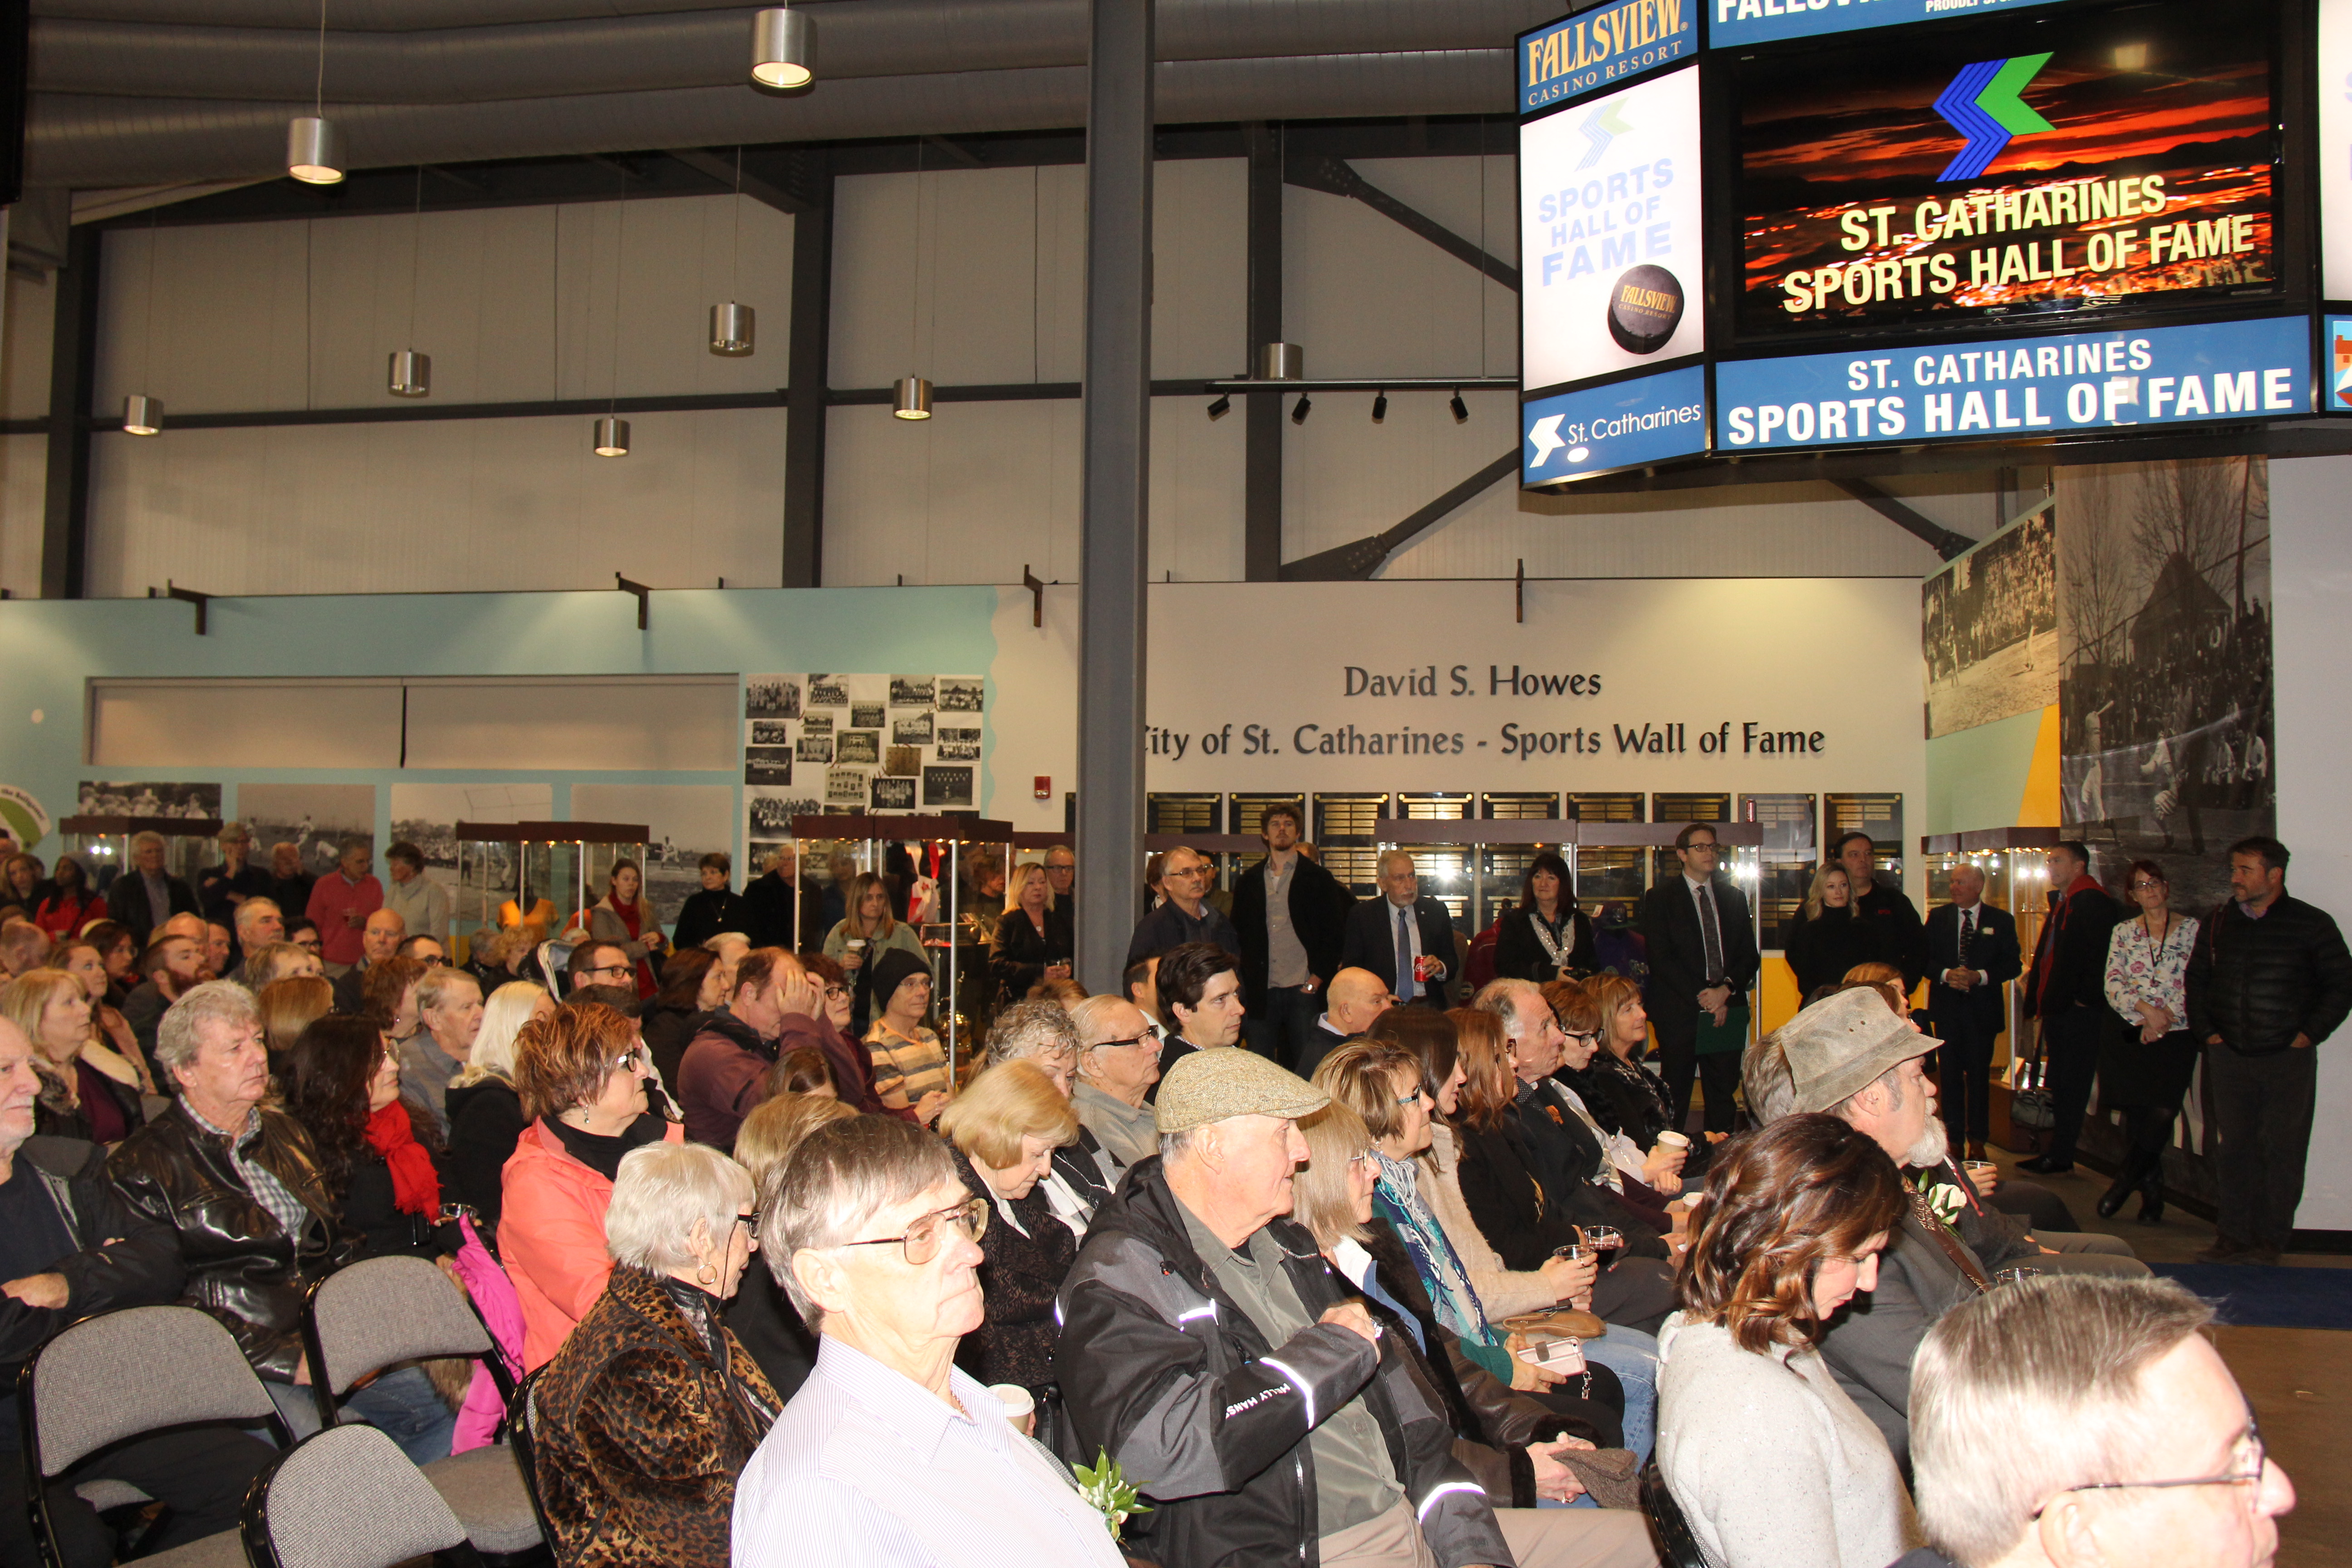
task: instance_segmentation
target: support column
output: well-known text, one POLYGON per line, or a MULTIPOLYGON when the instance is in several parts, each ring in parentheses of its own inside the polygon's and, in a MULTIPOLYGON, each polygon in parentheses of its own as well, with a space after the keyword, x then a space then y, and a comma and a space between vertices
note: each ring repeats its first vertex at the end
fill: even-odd
POLYGON ((788 366, 784 517, 781 583, 785 587, 822 586, 822 543, 829 381, 829 338, 835 175, 829 160, 818 152, 819 165, 812 172, 813 201, 793 216, 793 283, 788 366))
POLYGON ((94 224, 72 229, 66 264, 54 274, 55 304, 40 594, 44 598, 65 599, 86 597, 91 430, 89 418, 93 396, 102 235, 94 224))
POLYGON ((1152 235, 1154 0, 1091 0, 1087 135, 1087 241, 1084 380, 1080 660, 1077 773, 1077 975, 1090 990, 1118 994, 1119 975, 1139 906, 1144 823, 1142 736, 1146 684, 1151 238, 1152 235))
MULTIPOLYGON (((1283 231, 1284 174, 1281 142, 1276 132, 1261 121, 1245 127, 1248 164, 1246 252, 1246 342, 1243 374, 1256 375, 1255 357, 1259 345, 1282 341, 1283 231)), ((1283 547, 1283 395, 1276 390, 1245 393, 1244 576, 1250 582, 1279 579, 1283 547)))

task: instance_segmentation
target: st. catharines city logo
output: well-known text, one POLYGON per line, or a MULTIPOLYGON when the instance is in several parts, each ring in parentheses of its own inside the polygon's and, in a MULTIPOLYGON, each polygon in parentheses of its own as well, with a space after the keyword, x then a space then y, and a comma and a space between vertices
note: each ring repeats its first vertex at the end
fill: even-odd
POLYGON ((2053 132, 2055 128, 2020 96, 2053 55, 2046 53, 1971 63, 1962 68, 1934 104, 1935 111, 1964 137, 1962 149, 1938 177, 1939 184, 1977 180, 2016 137, 2053 132))
POLYGON ((1622 103, 1614 98, 1604 100, 1588 115, 1578 129, 1590 143, 1589 149, 1577 166, 1580 171, 1591 169, 1603 157, 1615 136, 1632 132, 1633 128, 1622 118, 1622 103))

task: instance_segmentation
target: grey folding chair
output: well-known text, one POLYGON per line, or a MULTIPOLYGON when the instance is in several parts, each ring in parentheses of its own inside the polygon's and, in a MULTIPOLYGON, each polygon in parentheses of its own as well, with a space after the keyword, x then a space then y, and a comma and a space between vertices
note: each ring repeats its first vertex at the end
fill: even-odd
POLYGON ((535 1470, 537 1439, 535 1394, 539 1380, 545 1368, 544 1364, 520 1379, 509 1402, 505 1429, 536 1519, 551 1550, 552 1532, 546 1516, 535 1470))
MULTIPOLYGON (((48 1482, 114 1443, 167 1427, 211 1422, 265 1426, 288 1440, 275 1405, 226 1327, 208 1313, 177 1305, 132 1308, 83 1320, 60 1331, 23 1365, 17 1391, 32 1534, 50 1568, 61 1563, 49 1510, 48 1482)), ((224 1533, 140 1560, 161 1568, 242 1568, 245 1557, 235 1532, 224 1533)), ((100 1510, 150 1500, 136 1486, 101 1479, 76 1487, 77 1494, 100 1510)))
MULTIPOLYGON (((302 1328, 325 1424, 333 1424, 335 1403, 362 1377, 404 1361, 446 1357, 473 1357, 488 1366, 502 1399, 510 1400, 514 1384, 487 1329, 464 1295, 435 1263, 415 1257, 388 1257, 361 1261, 317 1282, 309 1290, 302 1328)), ((513 1450, 495 1444, 426 1465, 422 1473, 463 1523, 475 1550, 493 1562, 536 1551, 544 1542, 513 1450)))
POLYGON ((439 1495, 386 1434, 363 1425, 324 1427, 271 1462, 245 1500, 241 1531, 243 1552, 254 1568, 384 1568, 436 1554, 449 1554, 443 1562, 476 1563, 465 1528, 439 1495))
POLYGON ((1640 1477, 1640 1495, 1643 1508, 1652 1530, 1654 1543, 1659 1548, 1661 1559, 1672 1568, 1713 1568, 1712 1563, 1697 1541, 1677 1502, 1674 1500, 1654 1458, 1643 1468, 1640 1477))

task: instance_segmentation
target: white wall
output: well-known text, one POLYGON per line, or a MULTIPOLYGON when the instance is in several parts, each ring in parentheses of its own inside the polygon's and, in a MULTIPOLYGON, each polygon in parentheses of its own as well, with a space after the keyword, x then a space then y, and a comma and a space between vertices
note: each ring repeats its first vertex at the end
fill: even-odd
MULTIPOLYGON (((0 291, 0 419, 41 418, 47 412, 55 295, 52 279, 36 280, 8 273, 0 291)), ((37 596, 39 591, 46 473, 46 435, 0 436, 0 586, 19 596, 37 596)))
MULTIPOLYGON (((2352 485, 2352 458, 2274 460, 2270 468, 2278 833, 2293 853, 2290 890, 2352 927, 2352 844, 2344 834, 2344 784, 2352 774, 2352 727, 2346 724, 2344 674, 2352 665, 2352 537, 2343 527, 2343 497, 2352 485)), ((2352 1108, 2352 1031, 2342 1030, 2319 1047, 2317 1109, 2298 1227, 2352 1231, 2352 1148, 2338 1133, 2352 1108)))

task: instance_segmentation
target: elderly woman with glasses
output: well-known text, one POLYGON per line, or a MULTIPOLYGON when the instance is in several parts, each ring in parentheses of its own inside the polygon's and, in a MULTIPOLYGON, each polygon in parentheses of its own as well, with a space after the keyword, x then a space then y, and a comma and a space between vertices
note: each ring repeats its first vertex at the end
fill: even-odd
POLYGON ((1122 1559, 1101 1516, 1083 1500, 1057 1462, 1013 1429, 995 1394, 953 1363, 960 1342, 985 1318, 978 1270, 992 1205, 961 1181, 949 1148, 920 1128, 893 1118, 866 1116, 824 1125, 809 1135, 762 1196, 761 1238, 767 1264, 821 1341, 816 1368, 752 1457, 737 1487, 731 1542, 734 1568, 796 1568, 806 1562, 905 1565, 952 1563, 1031 1563, 1121 1568, 1122 1559))
POLYGON ((1078 1235, 1057 1218, 1041 1183, 1053 1171, 1055 1151, 1076 1138, 1079 1122, 1051 1079, 1032 1061, 1013 1060, 991 1067, 978 1075, 941 1118, 940 1130, 955 1149, 959 1178, 994 1205, 993 1221, 983 1242, 984 1325, 963 1344, 959 1363, 990 1384, 1018 1384, 1040 1395, 1054 1383, 1053 1358, 1057 1333, 1055 1300, 1076 1258, 1078 1235))
POLYGON ((522 1026, 514 1042, 515 1087, 529 1121, 503 1171, 500 1231, 502 1259, 511 1278, 525 1318, 525 1370, 545 1364, 604 1291, 612 1267, 604 1224, 623 1158, 635 1149, 661 1142, 683 1142, 683 1127, 651 1112, 646 1086, 651 1066, 634 1021, 608 1005, 588 1003, 565 1005, 522 1026))
POLYGON ((603 1292, 537 1380, 532 1395, 535 1475, 557 1562, 566 1568, 604 1568, 657 1563, 668 1568, 729 1568, 729 1527, 739 1474, 776 1418, 783 1402, 721 1316, 757 1248, 753 1183, 746 1170, 724 1155, 704 1146, 656 1143, 631 1151, 619 1163, 604 1227, 612 1272, 603 1292))

